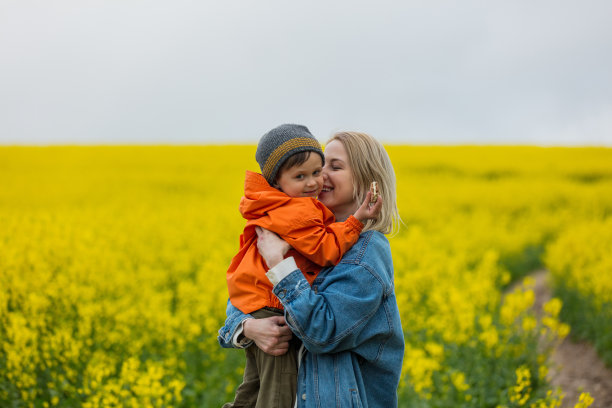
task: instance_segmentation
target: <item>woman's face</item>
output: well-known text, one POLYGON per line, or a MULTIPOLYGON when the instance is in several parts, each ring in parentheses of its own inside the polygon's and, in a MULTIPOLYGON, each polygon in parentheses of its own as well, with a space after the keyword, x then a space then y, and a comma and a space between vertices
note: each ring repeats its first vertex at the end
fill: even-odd
POLYGON ((327 145, 324 152, 325 158, 325 164, 323 168, 323 189, 317 198, 334 213, 338 221, 343 221, 356 211, 360 207, 353 197, 353 181, 352 170, 349 164, 348 155, 344 146, 341 141, 335 140, 327 145))

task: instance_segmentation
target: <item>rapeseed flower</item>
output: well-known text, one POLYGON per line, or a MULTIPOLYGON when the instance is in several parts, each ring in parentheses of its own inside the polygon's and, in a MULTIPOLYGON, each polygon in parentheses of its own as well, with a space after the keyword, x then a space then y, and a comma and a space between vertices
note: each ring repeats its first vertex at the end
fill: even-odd
MULTIPOLYGON (((253 146, 163 146, 81 147, 60 146, 40 148, 0 147, 0 405, 119 406, 217 406, 230 399, 242 373, 242 353, 219 349, 216 340, 217 329, 223 324, 227 294, 224 274, 236 249, 244 222, 237 211, 246 169, 257 171, 253 146)), ((610 230, 612 155, 608 149, 547 149, 520 147, 439 147, 387 146, 397 174, 398 204, 405 226, 390 242, 393 255, 396 293, 407 343, 400 390, 404 404, 460 406, 469 402, 495 399, 511 388, 516 403, 553 405, 553 397, 538 399, 536 387, 544 387, 546 352, 535 347, 539 329, 555 339, 566 335, 570 327, 561 319, 573 310, 562 296, 548 304, 540 326, 530 311, 534 298, 531 283, 507 295, 504 288, 541 263, 542 250, 556 286, 563 285, 593 306, 586 315, 605 313, 612 299, 610 230), (538 370, 525 374, 526 363, 538 370)))

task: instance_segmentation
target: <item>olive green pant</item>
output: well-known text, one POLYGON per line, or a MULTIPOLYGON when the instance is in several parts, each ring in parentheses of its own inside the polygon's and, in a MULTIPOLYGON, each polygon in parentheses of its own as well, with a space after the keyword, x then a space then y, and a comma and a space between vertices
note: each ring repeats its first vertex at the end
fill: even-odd
MULTIPOLYGON (((253 344, 246 349, 246 360, 243 381, 236 390, 234 402, 224 404, 222 408, 294 408, 297 386, 297 357, 301 342, 294 336, 290 343, 288 352, 281 356, 274 356, 267 354, 253 344)), ((250 314, 257 319, 273 316, 284 315, 281 311, 272 310, 264 308, 250 314)))

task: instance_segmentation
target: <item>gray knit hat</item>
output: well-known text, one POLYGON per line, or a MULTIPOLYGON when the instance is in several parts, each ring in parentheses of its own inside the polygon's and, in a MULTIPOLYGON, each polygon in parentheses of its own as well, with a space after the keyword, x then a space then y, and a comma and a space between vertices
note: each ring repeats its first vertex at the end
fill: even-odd
POLYGON ((261 169, 262 174, 272 186, 279 169, 288 158, 297 153, 307 151, 312 151, 318 153, 324 161, 322 148, 316 139, 305 126, 293 124, 283 124, 271 130, 262 136, 258 144, 256 152, 256 159, 261 169))

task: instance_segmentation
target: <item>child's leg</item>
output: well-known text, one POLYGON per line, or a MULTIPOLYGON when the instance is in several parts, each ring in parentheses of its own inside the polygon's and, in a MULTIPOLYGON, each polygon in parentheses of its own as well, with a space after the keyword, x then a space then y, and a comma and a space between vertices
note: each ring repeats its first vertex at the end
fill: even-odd
MULTIPOLYGON (((256 408, 292 408, 295 403, 297 388, 297 355, 300 344, 298 339, 295 336, 290 343, 289 349, 287 353, 281 356, 272 356, 253 346, 255 358, 257 363, 260 385, 256 408)), ((262 309, 252 314, 255 318, 262 318, 282 314, 276 311, 271 311, 267 309, 262 309)))
POLYGON ((256 406, 260 385, 260 381, 257 366, 256 355, 255 350, 260 351, 255 345, 253 345, 245 349, 246 359, 245 368, 243 377, 243 381, 236 390, 234 402, 224 404, 221 408, 255 408, 256 406))

